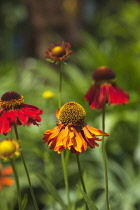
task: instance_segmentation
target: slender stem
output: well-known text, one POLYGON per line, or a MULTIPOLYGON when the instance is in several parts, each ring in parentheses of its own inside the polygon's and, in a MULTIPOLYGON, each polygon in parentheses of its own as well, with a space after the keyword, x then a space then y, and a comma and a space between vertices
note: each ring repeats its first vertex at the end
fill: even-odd
MULTIPOLYGON (((65 186, 67 198, 68 204, 68 210, 72 209, 71 208, 70 200, 69 191, 68 175, 68 158, 66 163, 66 160, 65 162, 64 152, 62 152, 61 155, 61 159, 63 171, 65 186)), ((59 105, 58 103, 59 107, 59 109, 62 105, 62 61, 60 61, 59 64, 59 69, 60 73, 59 78, 59 105)))
MULTIPOLYGON (((24 167, 28 181, 31 194, 34 204, 35 208, 35 210, 39 210, 39 208, 35 197, 31 183, 31 182, 28 170, 26 164, 22 151, 21 152, 21 157, 24 167)), ((15 124, 14 128, 15 130, 15 134, 18 141, 19 141, 18 130, 17 132, 17 127, 15 124)))
POLYGON ((65 185, 66 193, 68 204, 68 210, 72 209, 71 208, 70 205, 71 207, 69 192, 68 176, 68 172, 67 168, 68 168, 66 163, 64 155, 64 150, 61 154, 61 158, 63 170, 65 185))
POLYGON ((21 193, 19 183, 19 181, 16 169, 14 163, 13 159, 10 159, 10 161, 13 171, 15 179, 17 189, 18 199, 19 210, 23 209, 21 207, 21 193))
MULTIPOLYGON (((86 194, 87 194, 87 193, 84 181, 82 176, 82 172, 79 158, 79 154, 76 154, 77 163, 80 177, 81 182, 83 190, 86 194)), ((88 207, 86 203, 86 210, 88 210, 88 207)))
POLYGON ((60 72, 59 77, 59 109, 62 105, 62 63, 60 60, 59 64, 59 68, 60 72))
POLYGON ((110 210, 109 202, 109 198, 108 185, 108 176, 107 165, 106 154, 106 150, 104 137, 105 127, 105 105, 102 111, 102 128, 103 132, 102 141, 102 151, 103 157, 104 169, 105 183, 106 198, 106 206, 107 210, 110 210))

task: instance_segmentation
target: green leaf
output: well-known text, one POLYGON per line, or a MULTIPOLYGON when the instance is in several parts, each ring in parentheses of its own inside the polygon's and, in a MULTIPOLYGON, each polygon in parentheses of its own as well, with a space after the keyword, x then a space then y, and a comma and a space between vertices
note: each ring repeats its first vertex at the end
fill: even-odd
POLYGON ((86 202, 89 209, 90 210, 98 210, 98 209, 93 202, 83 190, 78 186, 78 188, 82 194, 84 199, 86 202))
POLYGON ((52 194, 54 198, 59 204, 63 209, 63 210, 67 210, 67 208, 63 201, 58 193, 56 189, 49 179, 47 178, 45 178, 41 176, 40 177, 43 183, 43 186, 41 186, 45 189, 48 188, 46 189, 50 192, 51 196, 52 194))
POLYGON ((28 199, 28 195, 26 194, 25 193, 21 203, 21 209, 24 210, 26 207, 28 199))

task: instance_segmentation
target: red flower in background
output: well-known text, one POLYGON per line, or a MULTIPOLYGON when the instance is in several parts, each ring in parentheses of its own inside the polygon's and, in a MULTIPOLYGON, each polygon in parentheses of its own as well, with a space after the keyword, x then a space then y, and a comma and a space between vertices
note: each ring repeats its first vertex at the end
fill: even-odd
POLYGON ((13 171, 11 167, 8 167, 4 169, 2 169, 2 165, 0 163, 0 190, 2 190, 3 185, 9 186, 13 185, 14 181, 13 178, 6 176, 13 173, 13 171))
POLYGON ((93 80, 95 81, 88 91, 85 96, 85 98, 89 104, 92 109, 96 108, 98 109, 102 109, 105 104, 112 104, 121 105, 129 102, 129 94, 125 91, 118 87, 114 81, 115 77, 115 74, 111 68, 105 66, 101 66, 96 69, 93 74, 93 80))
POLYGON ((15 125, 30 125, 35 124, 33 125, 38 125, 38 123, 36 123, 41 121, 41 117, 39 116, 44 112, 38 108, 38 107, 26 104, 24 104, 24 100, 22 96, 15 92, 6 92, 6 93, 2 95, 0 102, 1 109, 0 110, 0 134, 6 134, 11 131, 12 127, 15 125))
POLYGON ((48 55, 44 56, 47 58, 47 61, 58 63, 60 61, 65 61, 69 55, 73 53, 70 49, 71 47, 70 43, 67 43, 65 42, 63 40, 61 45, 58 41, 56 44, 57 45, 51 44, 45 52, 48 55))

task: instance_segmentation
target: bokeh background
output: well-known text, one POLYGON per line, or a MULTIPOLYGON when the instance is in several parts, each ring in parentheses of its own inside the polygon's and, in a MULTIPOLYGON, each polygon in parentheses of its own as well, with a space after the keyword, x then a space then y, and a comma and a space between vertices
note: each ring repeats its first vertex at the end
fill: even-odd
MULTIPOLYGON (((34 105, 45 111, 42 117, 42 122, 40 126, 22 127, 18 128, 20 138, 23 151, 29 170, 33 187, 38 201, 40 210, 61 210, 66 202, 63 175, 60 155, 55 152, 48 149, 47 145, 42 143, 43 134, 46 130, 54 127, 56 122, 55 112, 58 107, 58 96, 59 74, 57 66, 49 63, 44 59, 45 51, 50 43, 54 43, 64 41, 71 43, 73 52, 64 66, 62 99, 63 103, 71 101, 75 101, 81 104, 85 109, 87 113, 86 122, 92 126, 101 129, 101 111, 95 110, 91 110, 85 101, 84 96, 92 83, 91 76, 95 68, 104 65, 108 66, 114 70, 116 74, 116 83, 130 94, 130 103, 123 106, 108 106, 106 117, 106 130, 111 136, 106 140, 108 164, 110 204, 113 210, 140 210, 140 100, 139 96, 140 92, 140 1, 130 0, 105 1, 101 0, 20 0, 6 0, 1 2, 0 7, 0 96, 8 91, 15 91, 24 96, 25 103, 34 105), (55 97, 50 100, 44 99, 42 95, 44 91, 52 91, 55 97)), ((95 149, 89 149, 80 155, 81 165, 83 169, 83 174, 89 196, 95 203, 100 210, 105 210, 104 176, 102 156, 100 143, 99 147, 95 149)), ((70 194, 72 203, 72 210, 84 210, 84 201, 80 192, 77 187, 80 183, 75 155, 70 153, 68 169, 69 175, 70 194)), ((18 210, 16 186, 6 187, 0 192, 0 202, 2 210, 18 210)), ((15 162, 18 171, 22 192, 28 199, 26 210, 33 210, 34 208, 23 166, 19 157, 15 162)), ((6 136, 1 135, 0 139, 14 136, 14 131, 6 136)), ((10 163, 2 163, 4 168, 10 163)))

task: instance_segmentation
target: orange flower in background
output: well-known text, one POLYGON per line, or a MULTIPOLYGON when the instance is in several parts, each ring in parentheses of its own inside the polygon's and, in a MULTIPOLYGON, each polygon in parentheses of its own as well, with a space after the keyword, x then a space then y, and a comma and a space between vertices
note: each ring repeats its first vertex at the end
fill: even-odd
POLYGON ((101 66, 94 70, 93 77, 94 83, 90 88, 86 94, 85 97, 86 100, 89 104, 92 109, 96 108, 97 109, 102 109, 106 103, 110 105, 113 104, 120 105, 124 104, 129 103, 129 94, 125 91, 118 87, 114 81, 115 77, 115 73, 114 72, 111 68, 105 66, 101 66))
POLYGON ((14 181, 13 178, 6 176, 12 174, 13 172, 12 168, 10 167, 8 167, 4 169, 2 169, 2 165, 0 163, 0 190, 2 190, 3 186, 9 186, 13 185, 14 181))
MULTIPOLYGON (((85 151, 88 147, 93 148, 98 145, 96 141, 100 141, 102 140, 97 137, 103 135, 103 132, 100 130, 92 127, 85 123, 84 120, 86 113, 83 107, 79 104, 75 102, 69 102, 65 104, 61 107, 61 108, 57 110, 56 115, 59 120, 56 127, 45 132, 43 140, 44 140, 44 143, 48 143, 48 147, 49 145, 51 149, 60 153, 65 149, 68 148, 71 152, 79 154, 80 153, 85 151)), ((105 136, 108 136, 108 133, 104 133, 105 136)))
POLYGON ((70 49, 71 47, 70 43, 69 43, 62 41, 61 45, 58 41, 56 44, 57 45, 51 44, 45 52, 46 54, 45 58, 47 58, 47 61, 57 63, 60 61, 65 61, 68 57, 69 55, 73 53, 70 49))
POLYGON ((38 107, 26 104, 24 104, 24 100, 22 95, 21 97, 18 93, 12 91, 10 92, 6 92, 6 93, 2 95, 0 102, 1 109, 0 110, 0 134, 6 134, 11 131, 11 130, 14 125, 14 124, 19 125, 30 125, 35 124, 33 125, 38 125, 37 121, 38 122, 41 122, 41 118, 40 115, 44 112, 38 108, 38 107))

